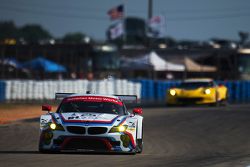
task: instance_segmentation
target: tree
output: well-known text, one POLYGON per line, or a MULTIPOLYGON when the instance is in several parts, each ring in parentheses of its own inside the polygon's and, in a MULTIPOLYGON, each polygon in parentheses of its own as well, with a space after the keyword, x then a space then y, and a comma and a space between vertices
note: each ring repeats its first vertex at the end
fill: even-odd
POLYGON ((77 32, 73 33, 67 33, 62 39, 63 42, 68 43, 80 43, 84 42, 84 37, 85 39, 86 35, 81 33, 82 32, 77 32))
POLYGON ((18 35, 18 30, 14 23, 11 21, 6 21, 4 22, 0 22, 0 40, 5 40, 3 39, 11 38, 16 39, 18 35))
POLYGON ((46 30, 41 27, 40 25, 35 25, 36 24, 32 25, 26 25, 20 28, 20 37, 22 38, 29 43, 39 43, 39 41, 44 40, 46 40, 52 38, 51 34, 46 30))

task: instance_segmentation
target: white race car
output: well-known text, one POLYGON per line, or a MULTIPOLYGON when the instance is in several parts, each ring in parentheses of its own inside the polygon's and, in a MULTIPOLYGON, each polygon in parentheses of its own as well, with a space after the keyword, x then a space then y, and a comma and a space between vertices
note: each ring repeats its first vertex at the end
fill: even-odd
POLYGON ((40 131, 39 152, 69 151, 79 151, 114 152, 141 153, 143 148, 143 125, 142 108, 134 108, 132 113, 128 112, 124 103, 129 102, 137 102, 137 97, 133 95, 113 95, 81 94, 60 93, 56 93, 56 99, 63 99, 56 112, 51 112, 52 107, 48 105, 43 105, 41 110, 49 112, 40 117, 40 131))

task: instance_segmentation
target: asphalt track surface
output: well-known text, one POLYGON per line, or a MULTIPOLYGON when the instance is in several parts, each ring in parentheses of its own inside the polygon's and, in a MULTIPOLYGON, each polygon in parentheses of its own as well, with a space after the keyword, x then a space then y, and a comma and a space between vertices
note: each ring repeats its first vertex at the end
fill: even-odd
POLYGON ((81 166, 127 166, 131 167, 136 166, 157 166, 180 167, 246 167, 250 165, 250 105, 231 105, 224 107, 185 107, 163 108, 150 108, 144 109, 144 150, 142 154, 133 155, 105 154, 73 153, 47 154, 40 154, 37 149, 39 134, 39 118, 35 119, 20 121, 10 124, 0 126, 0 167, 25 166, 25 167, 46 166, 54 166, 67 167, 72 166, 76 167, 81 166))

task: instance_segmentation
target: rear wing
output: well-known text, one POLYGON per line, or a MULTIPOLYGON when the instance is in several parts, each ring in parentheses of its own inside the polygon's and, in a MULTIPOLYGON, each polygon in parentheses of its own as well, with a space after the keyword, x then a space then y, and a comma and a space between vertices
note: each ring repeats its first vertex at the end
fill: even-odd
MULTIPOLYGON (((118 97, 119 99, 125 103, 129 104, 136 103, 138 102, 137 95, 112 95, 118 97)), ((64 98, 74 94, 77 94, 75 93, 55 93, 55 100, 60 100, 64 99, 64 98)), ((88 94, 87 92, 86 95, 88 94)))
POLYGON ((64 98, 74 94, 76 93, 55 93, 55 100, 60 100, 64 99, 64 98))
POLYGON ((119 98, 119 99, 125 103, 129 104, 130 102, 130 104, 135 103, 137 103, 138 102, 137 97, 137 95, 113 95, 115 96, 119 98))

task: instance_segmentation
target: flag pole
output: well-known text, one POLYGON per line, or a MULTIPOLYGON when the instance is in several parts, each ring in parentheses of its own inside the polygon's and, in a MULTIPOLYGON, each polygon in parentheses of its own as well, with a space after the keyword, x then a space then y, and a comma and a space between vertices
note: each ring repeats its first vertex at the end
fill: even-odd
MULTIPOLYGON (((147 27, 147 31, 149 31, 149 27, 148 22, 149 24, 151 17, 152 19, 153 13, 153 1, 152 0, 148 0, 148 12, 147 27)), ((149 37, 148 42, 148 46, 151 50, 151 40, 149 37)))

